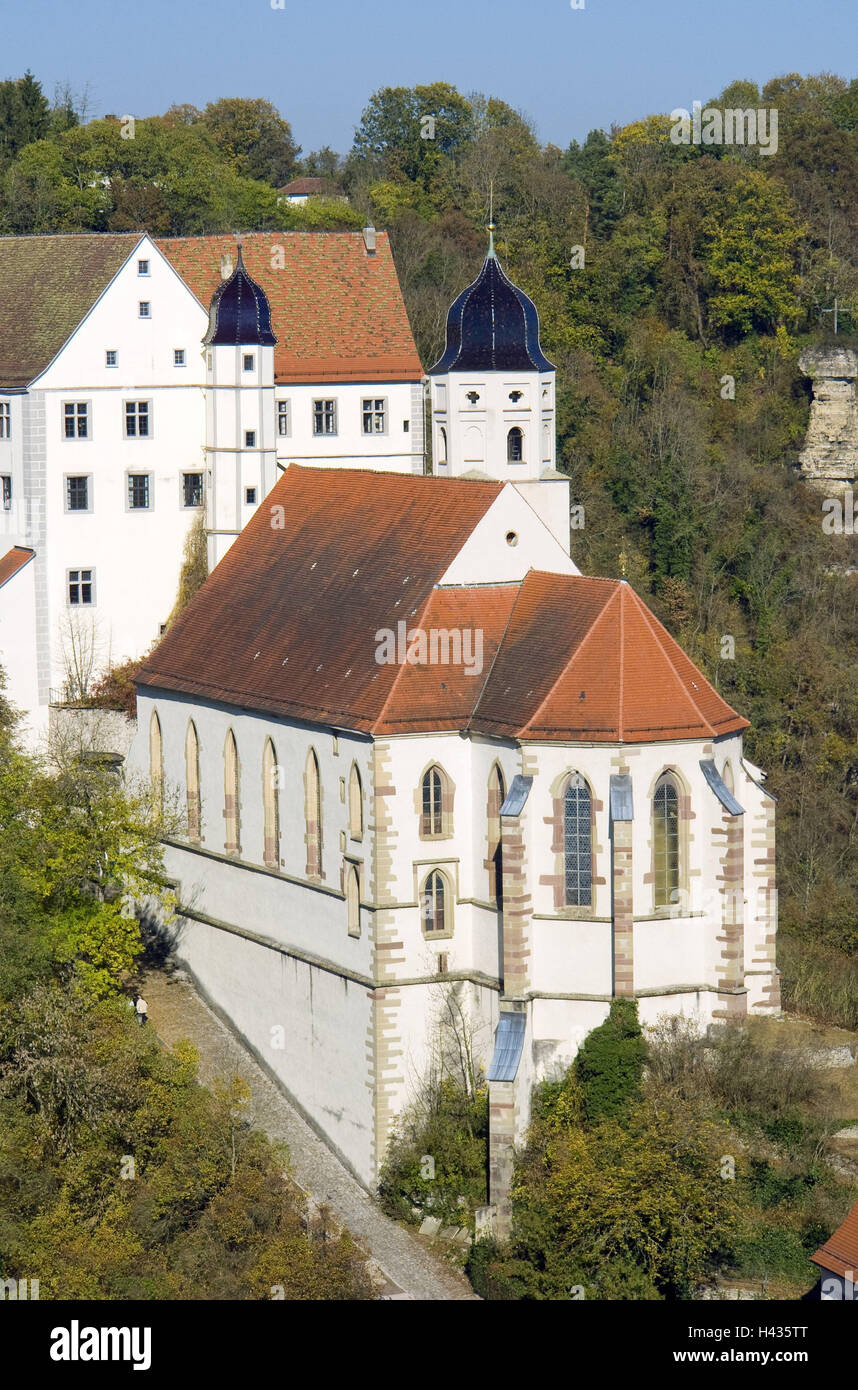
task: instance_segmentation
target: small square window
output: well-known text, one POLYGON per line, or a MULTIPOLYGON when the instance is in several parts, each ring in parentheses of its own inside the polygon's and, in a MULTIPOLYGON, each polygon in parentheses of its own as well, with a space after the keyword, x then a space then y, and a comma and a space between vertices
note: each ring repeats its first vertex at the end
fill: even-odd
POLYGON ((129 510, 145 510, 150 508, 150 476, 147 472, 143 474, 128 474, 128 502, 129 510))
POLYGON ((138 307, 139 317, 142 319, 147 319, 151 318, 151 305, 149 301, 140 301, 138 307))
POLYGON ((88 475, 66 476, 66 511, 89 511, 89 479, 88 475))
POLYGON ((185 356, 185 349, 174 349, 174 366, 178 367, 182 367, 186 365, 185 356))
POLYGON ((64 438, 69 439, 84 439, 89 437, 88 424, 88 402, 64 402, 64 438))
POLYGON ((247 505, 256 505, 256 500, 257 491, 256 487, 247 487, 245 490, 245 501, 247 505))
POLYGON ((245 447, 250 448, 255 447, 256 441, 256 432, 253 430, 245 431, 245 447))
POLYGON ((105 355, 105 365, 109 368, 114 368, 118 366, 117 350, 106 350, 105 355))
POLYGON ((281 400, 277 402, 277 423, 279 436, 288 436, 290 432, 290 413, 288 400, 281 400))
POLYGON ((12 507, 12 480, 11 475, 0 475, 0 508, 4 511, 10 511, 12 507))
POLYGON ((150 264, 148 259, 138 259, 137 266, 138 264, 138 275, 144 276, 148 276, 150 272, 150 264))
POLYGON ((203 503, 203 486, 202 473, 184 473, 183 478, 183 507, 201 507, 203 503))
POLYGON ((67 570, 68 584, 68 601, 71 606, 90 605, 94 604, 94 569, 89 569, 67 570))
POLYGON ((249 372, 254 370, 255 362, 255 358, 253 354, 243 354, 243 370, 249 372))

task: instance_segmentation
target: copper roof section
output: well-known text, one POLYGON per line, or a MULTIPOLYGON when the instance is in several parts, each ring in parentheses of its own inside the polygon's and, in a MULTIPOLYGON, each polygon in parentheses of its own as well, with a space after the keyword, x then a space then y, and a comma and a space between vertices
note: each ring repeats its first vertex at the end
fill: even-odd
POLYGON ((811 1258, 812 1262, 833 1273, 845 1278, 849 1277, 858 1285, 858 1202, 851 1209, 844 1221, 811 1258))
POLYGON ((637 743, 708 739, 744 729, 749 723, 727 705, 625 582, 530 571, 520 584, 438 587, 445 572, 504 487, 498 483, 291 466, 180 618, 141 667, 140 684, 283 716, 381 734, 465 729, 523 740, 637 743), (410 664, 402 646, 393 665, 377 660, 380 630, 397 634, 412 631, 482 634, 481 670, 472 645, 469 661, 445 662, 441 644, 429 664, 410 664))
MULTIPOLYGON (((243 234, 240 242, 247 273, 264 291, 270 306, 272 328, 278 341, 274 353, 275 381, 286 383, 422 380, 423 372, 411 332, 387 234, 377 232, 375 255, 367 254, 362 232, 276 232, 243 234)), ((221 256, 237 257, 237 240, 232 234, 155 240, 158 246, 207 311, 221 280, 221 256)))
POLYGON ((13 546, 5 555, 0 556, 0 588, 4 585, 28 563, 34 557, 36 552, 32 549, 17 546, 13 546))

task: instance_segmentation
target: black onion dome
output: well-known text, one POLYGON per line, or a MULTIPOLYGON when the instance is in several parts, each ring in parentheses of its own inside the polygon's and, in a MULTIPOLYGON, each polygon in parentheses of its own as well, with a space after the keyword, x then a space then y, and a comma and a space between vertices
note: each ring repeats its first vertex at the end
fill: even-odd
POLYGON ((446 328, 446 347, 442 356, 430 370, 430 376, 455 371, 554 371, 554 366, 545 356, 540 348, 538 311, 530 298, 510 281, 501 268, 491 243, 488 255, 476 280, 458 296, 448 312, 446 328))
POLYGON ((204 345, 253 345, 274 346, 277 340, 271 329, 270 308, 266 293, 249 275, 244 266, 241 248, 239 244, 236 267, 231 276, 220 284, 212 297, 209 313, 209 327, 203 341, 204 345))

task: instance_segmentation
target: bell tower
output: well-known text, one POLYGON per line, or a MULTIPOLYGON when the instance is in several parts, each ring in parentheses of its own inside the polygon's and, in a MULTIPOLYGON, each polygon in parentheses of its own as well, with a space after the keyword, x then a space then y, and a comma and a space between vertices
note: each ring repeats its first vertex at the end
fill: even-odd
POLYGON ((209 327, 203 341, 206 358, 206 528, 209 571, 215 567, 276 481, 274 378, 274 346, 277 341, 271 329, 269 304, 265 293, 246 271, 239 241, 234 267, 228 254, 221 260, 222 281, 211 299, 209 327))

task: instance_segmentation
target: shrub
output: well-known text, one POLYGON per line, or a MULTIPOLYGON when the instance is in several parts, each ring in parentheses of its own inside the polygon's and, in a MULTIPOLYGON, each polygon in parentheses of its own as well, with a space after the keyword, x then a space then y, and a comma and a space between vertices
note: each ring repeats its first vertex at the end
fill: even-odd
POLYGON ((379 1198, 388 1215, 414 1223, 427 1214, 440 1218, 444 1225, 473 1226, 473 1211, 487 1201, 488 1090, 481 1085, 473 1096, 452 1078, 445 1078, 430 1092, 403 1113, 391 1138, 379 1182, 379 1198))
POLYGON ((632 1097, 638 1094, 647 1050, 638 1019, 636 1002, 628 999, 614 999, 611 1004, 608 1019, 588 1035, 578 1053, 574 1065, 576 1077, 581 1088, 583 1108, 587 1121, 591 1124, 623 1113, 632 1097))

